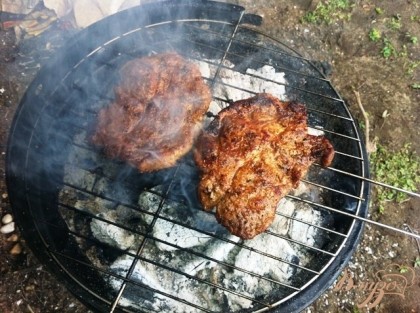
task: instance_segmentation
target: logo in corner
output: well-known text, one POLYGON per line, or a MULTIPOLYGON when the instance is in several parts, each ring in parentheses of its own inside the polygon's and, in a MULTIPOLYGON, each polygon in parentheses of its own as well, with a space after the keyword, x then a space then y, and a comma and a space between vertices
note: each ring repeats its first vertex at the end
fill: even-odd
POLYGON ((334 287, 334 291, 341 291, 359 290, 364 292, 365 297, 361 302, 357 304, 357 308, 365 308, 370 309, 376 307, 382 300, 385 295, 396 295, 405 298, 406 289, 414 285, 416 276, 414 268, 407 266, 403 266, 396 264, 389 264, 386 268, 375 273, 375 279, 371 280, 361 281, 356 284, 350 271, 347 268, 343 273, 343 275, 334 287))

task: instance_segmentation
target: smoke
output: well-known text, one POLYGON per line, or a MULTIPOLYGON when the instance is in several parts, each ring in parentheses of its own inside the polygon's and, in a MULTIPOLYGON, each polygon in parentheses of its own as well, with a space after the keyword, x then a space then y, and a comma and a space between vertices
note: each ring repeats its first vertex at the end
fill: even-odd
MULTIPOLYGON (((307 254, 275 236, 264 234, 260 240, 241 246, 242 242, 230 235, 215 220, 213 214, 201 211, 196 192, 198 174, 190 153, 180 159, 174 167, 145 174, 126 162, 106 156, 91 140, 96 128, 99 112, 116 101, 114 89, 120 82, 120 69, 134 58, 175 51, 199 65, 201 74, 212 90, 213 99, 209 109, 214 115, 231 102, 265 90, 283 99, 294 98, 293 88, 310 86, 312 92, 316 91, 316 78, 309 78, 278 69, 288 66, 294 70, 302 69, 305 62, 297 59, 286 65, 289 59, 265 47, 259 48, 260 41, 255 34, 242 31, 221 65, 220 63, 230 42, 233 27, 229 24, 208 22, 218 16, 234 22, 241 12, 235 9, 225 12, 220 4, 210 8, 205 0, 188 11, 181 5, 178 11, 174 6, 163 7, 159 5, 128 10, 93 25, 81 32, 43 68, 28 90, 17 113, 9 147, 11 181, 22 192, 21 199, 27 199, 27 191, 37 196, 28 200, 33 214, 39 221, 60 224, 63 231, 59 234, 43 226, 42 234, 45 238, 68 237, 72 239, 62 244, 57 239, 55 247, 59 251, 78 251, 95 266, 107 273, 125 276, 134 259, 133 255, 147 237, 145 252, 153 262, 173 267, 182 272, 216 282, 251 297, 262 299, 279 287, 271 282, 219 265, 223 262, 253 271, 265 278, 286 281, 294 274, 293 264, 304 264, 314 257, 312 253, 307 254), (119 251, 111 261, 101 259, 101 250, 119 251), (172 22, 199 16, 206 22, 172 22), (60 206, 59 215, 53 207, 57 202, 60 206), (216 262, 198 255, 205 254, 216 262), (194 249, 195 255, 185 249, 194 249)), ((179 274, 175 275, 141 261, 131 276, 138 284, 149 285, 163 291, 188 296, 191 302, 206 306, 209 301, 222 310, 230 306, 235 309, 248 308, 256 304, 249 300, 209 288, 196 289, 198 283, 179 274), (202 298, 215 293, 216 297, 212 300, 202 298), (160 282, 167 279, 167 286, 162 287, 160 282)), ((292 204, 282 205, 271 231, 278 235, 294 238, 317 238, 316 229, 280 215, 292 216, 295 209, 300 212, 294 215, 305 221, 322 224, 324 219, 307 207, 297 208, 292 204)), ((174 303, 149 291, 143 300, 145 307, 171 307, 174 303)), ((312 106, 338 112, 334 102, 312 95, 312 106)), ((127 305, 138 305, 138 285, 131 284, 124 295, 127 305)), ((120 287, 122 280, 104 279, 99 284, 109 284, 116 290, 120 287)), ((169 128, 180 111, 175 110, 169 114, 166 122, 169 128)), ((312 114, 311 121, 315 124, 325 122, 318 114, 312 114)), ((353 155, 352 146, 343 143, 343 151, 353 155)), ((156 150, 143 150, 156 159, 160 157, 156 150)), ((84 271, 73 274, 85 282, 84 271)), ((330 94, 326 86, 319 91, 330 94)), ((133 125, 133 129, 143 120, 139 119, 133 125)), ((313 240, 314 244, 321 245, 321 241, 313 240)), ((155 121, 149 119, 151 129, 155 121)))

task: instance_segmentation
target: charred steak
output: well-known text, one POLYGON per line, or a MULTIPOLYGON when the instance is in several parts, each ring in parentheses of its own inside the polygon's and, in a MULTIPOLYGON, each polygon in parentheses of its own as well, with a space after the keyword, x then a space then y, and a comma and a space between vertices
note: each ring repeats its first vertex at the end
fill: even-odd
POLYGON ((233 234, 244 239, 250 239, 267 229, 274 219, 277 204, 291 189, 296 188, 300 180, 306 173, 310 165, 317 159, 324 166, 329 166, 334 156, 334 149, 328 140, 322 136, 308 135, 306 108, 301 104, 290 102, 283 102, 271 95, 262 93, 254 97, 235 102, 220 112, 205 131, 200 134, 194 152, 195 161, 201 171, 201 175, 198 190, 199 198, 205 210, 216 209, 216 219, 233 234))
POLYGON ((202 120, 211 100, 211 92, 202 77, 198 66, 184 59, 176 53, 164 53, 157 55, 135 59, 126 63, 120 71, 121 81, 115 89, 116 100, 110 105, 99 112, 96 131, 92 138, 93 143, 103 148, 105 153, 108 157, 121 159, 136 167, 143 172, 149 172, 173 166, 177 160, 188 152, 200 130, 202 120))

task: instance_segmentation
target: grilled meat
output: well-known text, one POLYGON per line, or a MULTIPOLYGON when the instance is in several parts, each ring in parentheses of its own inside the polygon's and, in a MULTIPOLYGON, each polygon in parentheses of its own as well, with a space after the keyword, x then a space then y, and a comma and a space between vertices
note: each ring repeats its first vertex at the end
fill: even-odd
POLYGON ((205 210, 216 208, 216 219, 233 234, 244 239, 250 239, 267 229, 274 218, 277 204, 291 189, 296 188, 300 180, 306 173, 309 167, 315 160, 319 160, 323 166, 327 166, 333 161, 334 149, 328 140, 322 136, 309 135, 307 129, 307 115, 304 105, 292 102, 283 102, 269 94, 258 94, 257 96, 235 102, 221 111, 205 131, 200 134, 194 153, 196 163, 202 171, 198 188, 199 198, 205 210))
POLYGON ((144 57, 127 62, 120 71, 121 81, 115 89, 116 100, 109 106, 103 109, 99 113, 96 131, 92 139, 93 143, 103 148, 106 155, 111 158, 116 158, 126 161, 143 172, 149 172, 173 166, 177 160, 188 152, 200 130, 202 120, 211 100, 210 90, 202 78, 199 67, 174 53, 165 53, 148 57, 144 57))

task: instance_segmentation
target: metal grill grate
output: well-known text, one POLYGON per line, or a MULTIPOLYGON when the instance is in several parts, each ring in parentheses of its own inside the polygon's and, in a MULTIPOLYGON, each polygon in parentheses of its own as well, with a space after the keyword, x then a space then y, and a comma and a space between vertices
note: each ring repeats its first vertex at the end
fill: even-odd
POLYGON ((258 17, 245 14, 243 8, 209 1, 170 1, 164 6, 148 5, 115 15, 85 30, 54 60, 41 71, 27 92, 16 115, 9 143, 8 158, 8 182, 10 197, 25 236, 38 255, 83 301, 101 311, 144 312, 227 312, 299 311, 314 300, 330 285, 351 256, 362 230, 362 221, 366 221, 369 182, 366 153, 356 125, 344 102, 321 72, 308 60, 281 43, 258 32, 248 24, 260 22, 258 17), (315 164, 301 184, 306 189, 288 195, 277 211, 277 228, 273 227, 260 236, 265 240, 242 241, 230 235, 215 223, 213 214, 199 210, 195 196, 195 186, 198 174, 190 155, 182 159, 177 167, 151 174, 141 174, 124 163, 106 159, 89 141, 98 110, 111 102, 119 67, 131 58, 165 51, 175 51, 208 69, 203 76, 213 88, 213 106, 223 108, 233 100, 229 95, 253 95, 268 87, 285 91, 277 96, 304 103, 307 107, 310 127, 325 133, 338 152, 333 165, 326 170, 315 164), (280 77, 283 72, 285 80, 278 80, 257 72, 266 65, 280 77), (255 86, 239 83, 238 77, 263 83, 255 86), (307 238, 294 235, 290 228, 298 228, 307 238), (256 260, 274 268, 262 268, 255 265, 256 260), (188 243, 187 236, 194 237, 196 244, 188 243))

